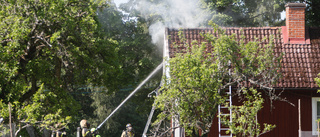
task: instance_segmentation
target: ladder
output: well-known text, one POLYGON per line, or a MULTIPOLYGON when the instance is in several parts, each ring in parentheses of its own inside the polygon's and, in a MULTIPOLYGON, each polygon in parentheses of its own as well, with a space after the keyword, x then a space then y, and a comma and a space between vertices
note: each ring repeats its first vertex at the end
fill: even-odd
MULTIPOLYGON (((147 137, 147 135, 146 134, 150 125, 151 120, 153 116, 155 109, 155 105, 153 105, 148 118, 145 128, 143 132, 142 137, 147 137)), ((155 95, 158 96, 158 90, 162 87, 160 86, 154 90, 150 93, 149 92, 148 97, 151 97, 152 92, 153 93, 157 94, 155 95)), ((153 135, 156 136, 156 135, 157 134, 153 135)), ((162 85, 161 83, 160 85, 162 85)), ((154 102, 155 104, 155 101, 154 102)))
POLYGON ((227 134, 226 131, 230 130, 229 129, 229 127, 225 125, 226 121, 223 121, 221 118, 221 116, 225 116, 229 117, 229 121, 232 122, 232 113, 231 109, 228 108, 231 108, 232 104, 232 101, 231 86, 230 84, 229 89, 226 93, 228 97, 227 96, 226 102, 228 105, 228 106, 220 104, 218 106, 218 125, 219 137, 232 137, 232 133, 227 134))

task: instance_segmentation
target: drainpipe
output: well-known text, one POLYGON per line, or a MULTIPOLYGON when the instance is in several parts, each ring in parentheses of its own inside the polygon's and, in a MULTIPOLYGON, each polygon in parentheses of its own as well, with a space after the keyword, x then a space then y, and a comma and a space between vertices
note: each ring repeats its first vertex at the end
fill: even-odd
POLYGON ((299 137, 302 137, 301 132, 301 112, 300 99, 298 99, 298 111, 299 115, 298 113, 299 119, 299 129, 298 134, 299 132, 299 137))

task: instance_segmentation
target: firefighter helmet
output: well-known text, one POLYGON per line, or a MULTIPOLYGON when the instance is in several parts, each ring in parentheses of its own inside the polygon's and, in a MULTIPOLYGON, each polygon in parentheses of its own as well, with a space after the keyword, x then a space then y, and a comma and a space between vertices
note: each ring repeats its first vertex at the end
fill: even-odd
POLYGON ((131 127, 133 126, 129 123, 126 125, 126 128, 131 127))

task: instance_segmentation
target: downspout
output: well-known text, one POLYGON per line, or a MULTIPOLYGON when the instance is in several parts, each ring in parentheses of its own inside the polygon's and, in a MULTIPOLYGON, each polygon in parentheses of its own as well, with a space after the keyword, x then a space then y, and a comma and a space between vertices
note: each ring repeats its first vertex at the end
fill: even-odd
POLYGON ((298 113, 299 122, 298 120, 299 124, 299 129, 298 134, 299 132, 299 137, 302 137, 301 130, 301 104, 300 106, 301 102, 300 104, 300 99, 298 99, 298 111, 299 115, 298 113))

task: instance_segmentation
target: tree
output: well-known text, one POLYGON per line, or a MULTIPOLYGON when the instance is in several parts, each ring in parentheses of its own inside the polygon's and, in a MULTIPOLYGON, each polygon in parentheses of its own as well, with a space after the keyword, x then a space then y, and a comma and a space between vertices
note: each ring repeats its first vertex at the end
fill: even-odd
POLYGON ((243 27, 266 26, 277 26, 284 25, 284 21, 281 17, 281 12, 283 12, 285 8, 285 5, 288 0, 187 0, 183 1, 157 0, 130 0, 124 7, 123 5, 125 11, 130 13, 134 16, 141 18, 145 18, 151 25, 159 21, 165 24, 166 27, 197 27, 202 26, 211 27, 207 24, 210 19, 215 23, 222 26, 239 26, 243 27), (187 5, 192 2, 192 7, 187 5))
POLYGON ((228 36, 220 29, 214 25, 215 32, 218 36, 216 37, 212 34, 204 34, 203 36, 208 42, 198 43, 195 41, 189 46, 181 32, 180 35, 181 45, 188 48, 182 53, 178 53, 174 57, 169 59, 169 65, 167 66, 169 70, 169 76, 165 77, 162 92, 156 99, 155 105, 162 110, 162 112, 155 123, 156 125, 167 119, 175 119, 179 121, 179 127, 183 127, 189 135, 194 135, 198 130, 202 130, 202 136, 209 132, 214 117, 217 111, 218 104, 225 101, 224 91, 228 86, 232 86, 236 87, 235 95, 243 95, 242 88, 247 86, 246 84, 264 89, 271 95, 270 99, 277 99, 278 95, 274 93, 272 86, 280 76, 277 71, 280 67, 280 60, 281 56, 274 56, 272 41, 264 45, 257 41, 245 43, 241 40, 237 42, 234 35, 228 36), (229 75, 229 69, 231 73, 229 75))
MULTIPOLYGON (((106 37, 118 41, 116 46, 118 59, 117 62, 121 69, 116 78, 117 79, 112 79, 117 82, 117 87, 112 92, 108 89, 90 89, 91 94, 77 95, 78 96, 83 96, 90 97, 90 102, 86 102, 82 101, 82 106, 87 106, 80 111, 86 114, 81 116, 88 118, 92 126, 98 126, 134 89, 153 69, 161 63, 162 59, 162 54, 159 48, 151 42, 151 38, 146 27, 143 19, 129 18, 115 6, 112 2, 107 2, 109 6, 97 11, 98 18, 101 26, 100 30, 106 37)), ((149 112, 152 106, 153 98, 148 98, 147 96, 154 88, 158 87, 161 79, 161 72, 160 72, 155 76, 143 87, 126 103, 99 129, 99 134, 107 136, 119 136, 125 128, 126 123, 131 123, 135 130, 137 136, 142 134, 149 112)))
MULTIPOLYGON (((285 25, 283 20, 281 18, 280 14, 285 11, 285 4, 292 2, 294 3, 298 1, 294 0, 201 0, 203 7, 211 11, 212 12, 212 16, 211 20, 220 25, 227 26, 246 26, 250 27, 257 26, 276 26, 285 25)), ((311 26, 316 27, 320 25, 319 15, 316 13, 319 13, 319 5, 320 5, 318 0, 299 0, 300 3, 306 3, 306 26, 311 26)))
POLYGON ((55 1, 45 0, 41 1, 35 0, 19 0, 15 1, 5 0, 0 2, 0 62, 0 100, 1 116, 8 122, 8 116, 7 105, 11 102, 13 106, 12 114, 14 123, 20 128, 31 125, 39 129, 47 128, 53 130, 63 127, 72 120, 72 115, 76 114, 80 107, 70 94, 80 87, 90 83, 94 85, 103 85, 112 91, 114 84, 112 80, 119 71, 115 46, 116 42, 113 40, 105 37, 98 31, 100 27, 97 18, 96 12, 99 7, 105 6, 103 1, 97 1, 79 0, 67 1, 63 0, 55 1), (62 123, 60 127, 53 126, 58 123, 62 123))
POLYGON ((115 5, 109 6, 111 7, 106 8, 99 12, 99 21, 101 22, 102 30, 107 36, 114 39, 118 41, 117 49, 118 47, 119 64, 121 67, 122 74, 118 76, 119 81, 121 81, 121 85, 137 85, 139 81, 143 80, 152 70, 150 70, 154 68, 160 64, 162 60, 162 51, 156 45, 152 43, 151 36, 149 35, 148 28, 145 23, 145 19, 137 19, 133 17, 125 15, 115 7, 115 5), (129 18, 125 21, 124 18, 129 18))
POLYGON ((210 11, 212 16, 211 19, 215 23, 219 25, 226 26, 240 26, 244 27, 263 26, 276 26, 283 25, 284 21, 281 18, 280 14, 285 8, 286 0, 201 0, 202 6, 206 9, 210 11))
MULTIPOLYGON (((300 0, 301 3, 305 3, 306 5, 306 13, 305 17, 306 21, 306 26, 316 27, 320 26, 320 15, 318 14, 320 11, 320 1, 316 0, 300 0)), ((297 1, 289 0, 292 2, 296 2, 297 1)))
MULTIPOLYGON (((229 119, 228 115, 221 116, 222 121, 224 121, 229 128, 228 132, 232 132, 233 135, 247 137, 245 136, 254 137, 258 137, 263 134, 267 133, 272 130, 275 126, 275 125, 264 123, 263 128, 258 121, 258 116, 257 118, 258 113, 263 107, 264 100, 261 95, 261 92, 257 92, 257 90, 252 88, 248 89, 242 89, 244 97, 243 105, 238 106, 232 105, 231 107, 227 107, 232 110, 232 123, 229 119)), ((228 106, 228 103, 224 105, 228 106)))

